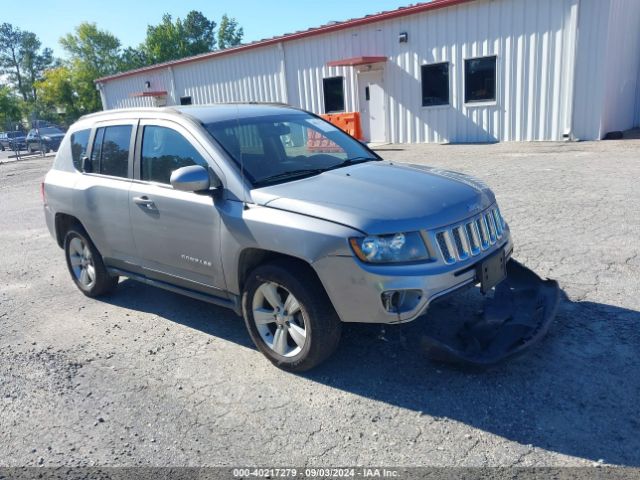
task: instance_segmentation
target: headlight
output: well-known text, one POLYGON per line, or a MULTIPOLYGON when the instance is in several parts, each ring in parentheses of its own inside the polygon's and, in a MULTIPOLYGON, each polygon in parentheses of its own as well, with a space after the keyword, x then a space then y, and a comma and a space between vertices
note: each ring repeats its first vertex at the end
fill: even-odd
POLYGON ((429 254, 425 244, 419 232, 411 232, 407 233, 399 233, 387 235, 349 238, 351 246, 358 258, 364 262, 371 263, 396 263, 411 262, 429 259, 429 254))

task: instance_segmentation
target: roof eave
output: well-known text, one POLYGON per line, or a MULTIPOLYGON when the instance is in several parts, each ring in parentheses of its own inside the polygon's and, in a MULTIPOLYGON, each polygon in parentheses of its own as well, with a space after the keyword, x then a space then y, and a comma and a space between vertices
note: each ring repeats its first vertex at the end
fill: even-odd
POLYGON ((432 0, 431 2, 418 4, 393 10, 333 24, 310 29, 300 32, 292 33, 226 49, 170 61, 99 78, 94 83, 103 83, 113 80, 173 66, 196 62, 220 56, 231 54, 304 38, 324 34, 368 24, 428 11, 435 10, 471 2, 476 0, 432 0))

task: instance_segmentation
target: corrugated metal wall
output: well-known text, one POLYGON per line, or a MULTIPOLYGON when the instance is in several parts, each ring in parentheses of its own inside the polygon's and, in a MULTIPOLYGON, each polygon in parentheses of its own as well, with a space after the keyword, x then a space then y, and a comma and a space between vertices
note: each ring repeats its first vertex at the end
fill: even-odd
POLYGON ((103 91, 107 101, 107 108, 149 107, 153 106, 153 99, 149 97, 136 97, 132 95, 146 90, 145 86, 145 82, 150 81, 150 91, 160 91, 164 90, 169 93, 168 104, 175 104, 177 100, 172 97, 171 82, 171 72, 167 69, 161 69, 134 76, 130 76, 108 82, 103 87, 103 91))
POLYGON ((569 102, 564 101, 572 86, 570 66, 573 51, 575 0, 480 0, 476 2, 378 23, 325 35, 321 39, 313 38, 285 43, 288 88, 292 103, 322 114, 322 77, 344 75, 347 84, 346 103, 348 109, 358 110, 355 69, 325 67, 326 63, 332 60, 363 55, 387 55, 390 59, 384 67, 384 87, 387 93, 388 139, 394 142, 410 142, 542 140, 559 140, 568 126, 569 102), (492 104, 478 105, 465 105, 463 91, 464 58, 498 55, 498 100, 492 104), (451 61, 451 105, 446 107, 421 107, 421 64, 451 61), (398 43, 399 32, 409 33, 409 43, 398 43))
POLYGON ((613 131, 630 129, 636 124, 635 120, 636 110, 633 100, 636 96, 640 71, 640 0, 617 0, 612 3, 609 20, 606 65, 604 69, 607 74, 604 95, 604 107, 602 125, 602 134, 613 131))
MULTIPOLYGON (((639 6, 639 0, 477 0, 470 3, 398 18, 186 64, 108 81, 104 87, 108 108, 151 105, 152 99, 130 97, 131 92, 143 91, 146 79, 152 82, 151 90, 168 90, 168 104, 177 104, 181 96, 191 96, 194 103, 210 103, 232 101, 271 101, 286 102, 317 113, 324 113, 322 79, 334 76, 345 76, 345 103, 347 111, 358 111, 357 69, 352 67, 327 67, 329 61, 359 56, 382 55, 389 59, 384 65, 384 88, 386 95, 387 138, 393 143, 561 140, 568 133, 574 119, 574 130, 579 138, 599 138, 604 112, 604 90, 613 97, 618 86, 605 73, 602 59, 612 54, 607 51, 611 1, 621 4, 612 22, 625 21, 624 4, 639 6), (497 102, 468 105, 464 103, 464 59, 495 54, 498 59, 497 102), (421 64, 451 62, 451 105, 443 107, 421 107, 421 64), (399 32, 408 32, 409 43, 398 43, 399 32), (580 26, 579 48, 576 44, 578 22, 580 26)), ((608 123, 614 123, 623 109, 626 116, 633 102, 623 98, 605 111, 608 123)), ((623 33, 612 37, 611 41, 625 47, 623 33)), ((620 68, 623 63, 609 59, 610 67, 620 68)), ((626 19, 629 28, 634 28, 633 20, 626 19)))
POLYGON ((178 96, 191 96, 194 104, 200 104, 239 101, 280 102, 286 102, 286 97, 284 93, 281 71, 282 49, 276 45, 253 51, 242 52, 232 55, 222 56, 214 60, 208 60, 175 67, 174 72, 175 83, 178 96))
POLYGON ((577 58, 576 62, 573 133, 575 138, 585 140, 601 138, 601 128, 604 106, 604 92, 606 81, 606 74, 604 66, 607 50, 607 34, 609 23, 609 13, 611 6, 611 0, 580 0, 577 58))
POLYGON ((580 0, 578 47, 576 67, 576 90, 573 134, 576 138, 588 140, 600 139, 609 132, 633 128, 635 121, 635 109, 634 100, 639 87, 640 53, 640 0, 580 0))

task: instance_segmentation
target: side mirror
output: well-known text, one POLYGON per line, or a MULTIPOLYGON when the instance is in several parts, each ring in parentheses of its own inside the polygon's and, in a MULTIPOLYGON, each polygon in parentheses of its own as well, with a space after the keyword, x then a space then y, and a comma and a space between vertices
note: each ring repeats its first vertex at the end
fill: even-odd
POLYGON ((170 178, 170 182, 173 188, 181 191, 198 192, 210 189, 212 183, 208 169, 199 165, 193 165, 191 166, 183 167, 173 171, 170 178))
POLYGON ((92 173, 92 164, 90 160, 87 156, 83 156, 81 159, 81 167, 83 172, 88 173, 92 173))

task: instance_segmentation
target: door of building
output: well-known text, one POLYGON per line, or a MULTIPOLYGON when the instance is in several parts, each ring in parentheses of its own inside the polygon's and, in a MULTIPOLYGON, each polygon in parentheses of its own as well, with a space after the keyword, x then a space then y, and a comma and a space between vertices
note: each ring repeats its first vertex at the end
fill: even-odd
POLYGON ((386 127, 385 97, 384 93, 383 74, 383 70, 376 70, 365 72, 359 72, 358 77, 360 114, 364 139, 369 142, 373 142, 378 143, 387 141, 386 127))

